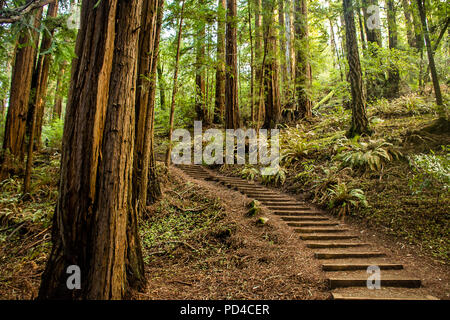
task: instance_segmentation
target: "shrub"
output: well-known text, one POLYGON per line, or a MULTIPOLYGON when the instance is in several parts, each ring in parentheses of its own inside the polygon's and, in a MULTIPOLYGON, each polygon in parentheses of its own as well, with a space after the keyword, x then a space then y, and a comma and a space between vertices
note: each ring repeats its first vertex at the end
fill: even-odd
POLYGON ((336 208, 340 209, 338 213, 342 218, 346 215, 350 213, 350 209, 359 207, 361 205, 368 208, 368 203, 363 190, 359 189, 351 189, 344 183, 338 183, 338 184, 328 189, 329 207, 331 209, 336 208))
POLYGON ((64 121, 61 119, 54 119, 50 124, 43 126, 41 139, 43 144, 47 147, 60 150, 62 141, 64 125, 64 121))

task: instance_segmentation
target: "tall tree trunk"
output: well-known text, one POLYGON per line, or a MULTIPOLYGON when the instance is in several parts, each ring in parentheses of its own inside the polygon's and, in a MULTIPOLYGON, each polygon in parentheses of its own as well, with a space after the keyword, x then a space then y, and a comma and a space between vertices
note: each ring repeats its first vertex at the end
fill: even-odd
POLYGON ((401 0, 405 19, 405 23, 407 35, 407 40, 410 47, 412 48, 416 47, 416 40, 414 32, 414 28, 413 21, 411 16, 411 12, 409 0, 401 0))
POLYGON ((275 24, 275 12, 276 4, 274 0, 263 0, 264 14, 263 18, 264 32, 264 53, 265 57, 264 66, 264 80, 265 114, 264 128, 275 128, 280 121, 281 111, 280 97, 278 64, 276 56, 277 56, 277 38, 275 24))
POLYGON ((255 97, 255 106, 257 106, 257 110, 255 110, 256 115, 257 127, 263 121, 264 121, 263 117, 264 109, 263 110, 264 102, 260 100, 262 99, 261 91, 263 82, 263 50, 263 43, 262 20, 262 0, 254 0, 255 30, 255 57, 254 61, 255 67, 255 87, 254 92, 258 93, 255 97))
MULTIPOLYGON (((396 17, 396 8, 393 0, 387 0, 387 4, 388 8, 387 13, 388 22, 389 42, 389 49, 397 49, 397 38, 398 40, 396 17)), ((392 63, 389 67, 388 76, 387 95, 392 98, 398 96, 399 92, 399 85, 400 77, 398 68, 392 63)))
POLYGON ((171 106, 169 120, 169 143, 168 148, 166 154, 165 163, 167 168, 169 168, 171 163, 172 140, 174 125, 174 119, 176 100, 176 96, 178 89, 178 80, 179 64, 181 49, 183 28, 184 10, 185 6, 185 2, 186 1, 182 0, 182 5, 180 13, 178 34, 177 37, 177 48, 175 60, 175 64, 173 80, 173 86, 172 93, 171 106))
POLYGON ((361 9, 360 0, 357 0, 356 4, 356 8, 358 17, 360 30, 360 34, 362 46, 363 51, 367 50, 366 49, 365 32, 365 24, 363 21, 361 13, 361 9))
POLYGON ((415 36, 415 41, 417 52, 421 52, 425 46, 424 42, 423 31, 420 15, 420 13, 418 9, 417 1, 411 1, 410 9, 412 14, 413 23, 415 36))
POLYGON ((146 173, 148 169, 149 152, 146 144, 148 136, 148 130, 151 126, 150 122, 152 121, 149 116, 152 112, 149 105, 149 100, 152 93, 151 89, 153 78, 151 71, 153 60, 154 47, 156 34, 156 21, 158 0, 144 0, 143 3, 141 19, 141 29, 139 41, 138 67, 138 76, 136 92, 136 106, 135 110, 136 122, 136 131, 135 138, 134 159, 133 182, 134 187, 133 194, 133 205, 137 207, 139 212, 144 212, 147 205, 147 189, 148 177, 146 173))
POLYGON ((72 79, 68 102, 62 152, 60 192, 53 224, 53 247, 44 272, 39 294, 40 299, 121 299, 127 289, 126 256, 132 244, 127 241, 128 216, 131 209, 132 178, 135 119, 134 109, 140 17, 142 2, 125 0, 108 1, 86 0, 82 2, 81 27, 77 40, 72 79), (81 271, 81 290, 69 290, 66 285, 66 268, 71 265, 78 265, 81 271))
MULTIPOLYGON (((35 95, 31 105, 30 106, 31 112, 36 112, 35 139, 35 148, 38 149, 40 148, 41 137, 45 106, 44 101, 46 95, 48 83, 49 71, 52 57, 49 53, 45 54, 51 47, 54 30, 44 31, 40 49, 40 52, 36 69, 37 77, 37 83, 35 89, 35 95)), ((58 1, 55 1, 49 4, 47 12, 47 19, 56 17, 58 10, 58 1)))
POLYGON ((286 96, 285 91, 288 85, 288 73, 287 69, 286 48, 286 39, 285 16, 285 11, 284 0, 278 0, 278 16, 279 38, 280 60, 280 64, 281 80, 280 95, 282 100, 282 106, 287 102, 285 100, 286 96))
POLYGON ((250 63, 251 71, 250 69, 251 74, 250 83, 250 95, 251 115, 251 123, 253 124, 255 120, 255 88, 254 84, 255 72, 254 51, 253 39, 252 24, 252 2, 249 0, 248 3, 248 22, 249 30, 250 52, 250 59, 251 59, 250 63))
POLYGON ((63 102, 62 89, 61 89, 64 76, 65 72, 68 64, 67 61, 63 61, 60 66, 59 71, 57 76, 57 80, 55 93, 54 102, 54 107, 52 119, 57 119, 55 118, 61 119, 62 113, 62 100, 63 102))
POLYGON ((27 115, 31 90, 31 84, 34 67, 38 37, 37 29, 39 26, 42 14, 42 8, 39 8, 33 16, 35 29, 31 31, 27 30, 23 30, 20 35, 15 53, 15 61, 12 72, 9 102, 9 106, 6 119, 3 147, 4 158, 0 172, 0 180, 6 177, 9 170, 15 167, 15 161, 24 159, 27 115))
POLYGON ((439 107, 439 118, 444 120, 448 120, 448 115, 445 107, 443 103, 439 82, 434 59, 433 51, 430 39, 428 26, 427 23, 425 3, 421 0, 417 0, 418 9, 420 14, 420 18, 422 23, 422 28, 424 33, 425 43, 427 49, 427 53, 428 57, 430 70, 431 72, 434 90, 435 92, 436 102, 439 107))
POLYGON ((351 87, 352 101, 352 122, 348 134, 351 138, 356 135, 366 134, 370 134, 370 130, 366 113, 366 103, 359 54, 354 17, 353 0, 343 0, 343 6, 345 22, 346 36, 347 56, 349 67, 349 75, 351 87))
POLYGON ((238 98, 238 78, 237 55, 237 4, 236 0, 228 0, 227 3, 226 37, 226 88, 225 92, 226 102, 225 125, 225 129, 237 129, 240 125, 238 98))
MULTIPOLYGON (((204 121, 204 123, 207 119, 206 107, 205 102, 206 91, 205 76, 205 39, 206 33, 205 26, 205 22, 203 18, 201 18, 196 20, 198 24, 195 37, 196 45, 196 61, 195 65, 196 83, 195 108, 196 114, 196 120, 204 121)), ((204 9, 204 0, 200 0, 198 4, 201 10, 204 9)))
POLYGON ((148 126, 146 129, 145 142, 144 146, 149 160, 144 159, 144 163, 149 165, 143 169, 143 175, 148 177, 148 185, 143 184, 142 190, 147 190, 147 203, 149 204, 153 203, 162 196, 159 182, 157 178, 156 160, 154 150, 154 128, 156 96, 156 79, 158 60, 159 56, 160 36, 162 28, 164 9, 164 0, 158 0, 158 8, 156 22, 155 39, 154 43, 153 58, 151 68, 151 76, 149 100, 148 106, 149 116, 148 126))
POLYGON ((215 101, 214 123, 219 123, 223 122, 225 111, 225 45, 226 45, 225 38, 226 16, 226 0, 218 0, 218 11, 217 34, 217 47, 216 78, 215 101))
MULTIPOLYGON (((26 167, 23 188, 23 194, 29 193, 31 178, 33 155, 33 151, 35 147, 39 150, 40 144, 40 140, 42 129, 42 125, 44 113, 44 99, 46 94, 47 88, 49 71, 51 59, 51 54, 44 54, 50 49, 54 30, 50 30, 50 34, 44 33, 42 39, 38 61, 34 77, 36 81, 32 91, 34 90, 34 94, 31 98, 31 102, 29 106, 28 115, 31 119, 31 123, 29 133, 26 167)), ((47 12, 47 18, 51 18, 56 17, 58 9, 58 1, 50 2, 47 12)))
POLYGON ((308 60, 308 43, 307 6, 307 0, 295 0, 295 14, 296 46, 296 58, 297 66, 296 75, 297 109, 300 118, 310 118, 312 115, 312 107, 311 102, 308 96, 308 92, 310 87, 310 68, 308 60))
POLYGON ((367 38, 367 41, 371 43, 375 43, 380 47, 382 47, 381 29, 376 27, 371 27, 367 22, 374 13, 369 13, 368 11, 368 7, 372 6, 379 7, 378 2, 378 0, 362 0, 362 5, 364 20, 366 21, 365 26, 367 38))

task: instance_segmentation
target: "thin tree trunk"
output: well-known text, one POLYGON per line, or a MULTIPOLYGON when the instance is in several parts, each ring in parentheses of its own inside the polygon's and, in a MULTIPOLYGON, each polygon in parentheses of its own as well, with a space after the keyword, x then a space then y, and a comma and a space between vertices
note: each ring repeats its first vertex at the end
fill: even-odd
POLYGON ((254 79, 255 75, 254 54, 253 37, 252 28, 252 18, 251 1, 249 0, 248 3, 248 17, 249 35, 251 60, 250 63, 251 70, 250 87, 250 93, 251 115, 251 122, 253 126, 253 124, 255 120, 255 102, 254 79))
POLYGON ((280 96, 282 100, 282 106, 286 103, 285 99, 286 95, 285 93, 288 83, 288 76, 286 58, 286 40, 285 31, 286 33, 285 26, 285 11, 284 0, 278 0, 278 15, 279 37, 280 61, 281 83, 280 92, 280 96))
POLYGON ((225 100, 226 104, 225 125, 225 129, 236 129, 240 127, 239 111, 238 88, 237 43, 237 0, 228 0, 227 5, 226 39, 226 91, 225 100))
POLYGON ((169 123, 169 143, 168 148, 166 154, 165 163, 167 168, 169 168, 171 161, 172 141, 172 137, 174 126, 174 117, 176 101, 176 96, 178 88, 178 77, 180 54, 181 50, 181 46, 183 27, 185 1, 183 0, 180 14, 178 35, 177 36, 177 50, 175 60, 175 66, 174 73, 172 94, 170 114, 169 123))
POLYGON ((54 107, 52 119, 56 118, 61 119, 62 113, 62 103, 63 99, 61 91, 62 83, 67 65, 67 61, 63 61, 60 67, 57 79, 55 94, 54 103, 54 107))
POLYGON ((357 0, 356 3, 356 7, 359 23, 360 30, 360 34, 363 51, 367 50, 366 49, 365 33, 365 29, 361 13, 361 9, 360 0, 357 0))
POLYGON ((157 71, 158 75, 158 81, 160 92, 160 106, 161 110, 165 110, 166 106, 166 94, 165 96, 166 90, 166 84, 164 76, 164 69, 162 64, 161 61, 158 61, 157 71))
POLYGON ((405 19, 405 23, 407 34, 407 40, 410 47, 412 48, 416 47, 416 39, 414 35, 414 28, 413 21, 411 17, 411 11, 410 7, 409 0, 402 0, 402 5, 405 19))
MULTIPOLYGON (((43 37, 40 50, 40 53, 36 69, 39 75, 36 87, 34 101, 30 107, 36 110, 35 138, 35 149, 40 149, 42 128, 43 124, 44 112, 45 106, 44 101, 47 91, 49 72, 52 57, 50 53, 45 54, 51 47, 54 30, 49 30, 50 34, 46 31, 44 31, 43 37)), ((50 3, 47 12, 47 18, 53 18, 57 16, 58 10, 58 1, 56 0, 54 2, 50 3)))
POLYGON ((349 67, 349 75, 351 87, 352 99, 352 123, 348 134, 351 138, 356 135, 366 134, 370 134, 370 130, 366 113, 366 105, 365 94, 363 86, 362 74, 359 55, 354 17, 354 10, 352 2, 354 0, 343 0, 343 7, 344 13, 346 34, 347 56, 349 67))
POLYGON ((439 82, 434 60, 433 51, 430 39, 428 27, 427 23, 425 3, 421 0, 417 0, 417 3, 419 11, 422 24, 422 28, 424 32, 425 43, 427 50, 427 52, 431 74, 436 98, 436 102, 439 107, 440 105, 439 112, 439 118, 446 120, 448 116, 447 115, 446 109, 443 103, 439 82))
MULTIPOLYGON (((387 4, 388 8, 387 13, 388 22, 389 42, 389 49, 397 49, 397 40, 398 36, 397 32, 396 13, 396 8, 394 4, 394 0, 387 0, 387 4)), ((388 76, 387 95, 392 98, 399 96, 399 87, 400 77, 398 68, 392 63, 389 67, 388 76)))
POLYGON ((255 97, 255 105, 259 109, 254 111, 257 115, 257 128, 259 125, 263 120, 264 102, 260 100, 262 99, 261 92, 261 87, 260 87, 263 83, 263 65, 262 61, 264 52, 263 52, 262 17, 261 10, 262 12, 262 0, 254 0, 255 30, 255 57, 254 61, 255 67, 255 81, 254 79, 256 85, 254 91, 259 93, 255 97))
POLYGON ((108 1, 86 0, 82 2, 81 27, 77 41, 71 86, 69 95, 62 151, 60 192, 53 225, 53 247, 44 273, 38 298, 45 299, 122 299, 127 289, 126 256, 132 244, 127 241, 127 221, 131 206, 132 177, 135 118, 134 110, 138 47, 141 1, 108 1), (81 271, 81 290, 69 290, 66 285, 66 268, 71 265, 78 265, 81 271))

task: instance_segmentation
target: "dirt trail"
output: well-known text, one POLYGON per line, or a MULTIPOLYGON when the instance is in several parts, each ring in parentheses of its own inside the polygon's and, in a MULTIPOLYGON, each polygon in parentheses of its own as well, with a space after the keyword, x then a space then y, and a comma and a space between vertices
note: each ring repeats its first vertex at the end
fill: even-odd
MULTIPOLYGON (((420 262, 421 258, 411 259, 411 254, 402 255, 401 251, 394 248, 383 246, 382 237, 375 234, 369 235, 362 229, 354 225, 349 225, 330 216, 311 205, 296 199, 291 196, 252 182, 238 178, 222 176, 201 166, 191 165, 184 165, 178 167, 193 178, 209 181, 211 188, 219 188, 224 186, 241 193, 251 199, 257 200, 270 211, 271 218, 280 220, 286 227, 291 229, 303 241, 313 257, 318 260, 322 270, 326 275, 328 286, 332 291, 333 299, 358 299, 420 300, 449 299, 449 282, 448 270, 434 268, 427 264, 420 262), (369 276, 368 268, 374 266, 379 275, 381 289, 369 289, 367 285, 369 276)), ((375 286, 378 282, 371 281, 375 286)))

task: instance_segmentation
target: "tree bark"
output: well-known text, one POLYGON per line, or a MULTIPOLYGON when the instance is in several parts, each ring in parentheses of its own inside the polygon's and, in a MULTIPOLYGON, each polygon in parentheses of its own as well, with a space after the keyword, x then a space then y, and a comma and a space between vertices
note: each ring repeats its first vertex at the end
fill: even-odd
POLYGON ((159 59, 157 69, 158 77, 158 81, 160 92, 160 106, 161 110, 165 110, 166 106, 166 84, 164 76, 164 69, 162 64, 160 60, 159 59))
POLYGON ((39 294, 39 299, 122 299, 127 288, 126 256, 132 245, 138 245, 127 241, 128 216, 131 209, 132 176, 135 123, 134 109, 140 17, 142 2, 126 0, 104 1, 86 0, 82 2, 81 17, 81 28, 78 35, 71 84, 68 101, 62 151, 60 191, 54 218, 52 233, 53 247, 44 272, 39 294), (69 290, 66 285, 66 268, 72 264, 81 268, 81 290, 69 290))
POLYGON ((414 32, 414 28, 413 21, 411 16, 411 12, 409 0, 402 0, 402 5, 405 19, 405 23, 407 34, 407 39, 408 43, 411 48, 415 48, 416 46, 416 40, 414 32))
MULTIPOLYGON (((34 118, 33 113, 36 113, 35 118, 36 123, 35 126, 34 140, 35 145, 34 149, 40 149, 41 141, 41 137, 45 105, 45 98, 47 90, 50 65, 52 60, 51 54, 47 53, 45 54, 51 47, 54 30, 43 31, 43 33, 37 65, 34 76, 36 80, 32 88, 34 95, 31 99, 28 112, 30 120, 34 118)), ((47 19, 56 17, 58 10, 58 1, 55 1, 49 4, 47 12, 47 19)))
POLYGON ((447 120, 448 117, 446 109, 443 103, 439 82, 434 59, 433 51, 430 39, 428 26, 427 23, 425 3, 421 0, 417 0, 417 3, 421 21, 422 23, 422 29, 424 33, 425 43, 427 49, 427 53, 428 57, 430 70, 431 72, 434 90, 435 92, 436 102, 439 107, 439 119, 447 120))
POLYGON ((185 1, 183 0, 181 9, 180 13, 178 34, 177 37, 177 50, 175 60, 175 64, 173 82, 171 105, 169 120, 169 143, 168 148, 166 153, 165 164, 168 169, 171 163, 172 140, 172 136, 174 127, 174 119, 176 100, 176 96, 178 89, 178 79, 179 63, 181 50, 183 27, 184 11, 185 5, 185 1))
POLYGON ((4 157, 0 174, 0 178, 6 178, 9 170, 16 166, 13 162, 24 159, 27 115, 31 90, 31 84, 34 67, 38 37, 37 29, 39 26, 42 14, 42 8, 39 8, 34 15, 34 25, 35 29, 31 31, 23 30, 19 37, 15 55, 15 61, 12 73, 9 102, 9 106, 6 119, 3 147, 4 157))
POLYGON ((238 94, 238 78, 237 55, 237 4, 236 0, 228 0, 227 5, 226 39, 226 89, 225 94, 226 103, 225 126, 226 129, 236 129, 240 127, 238 94))
POLYGON ((60 66, 59 71, 57 78, 56 88, 55 92, 54 103, 54 109, 52 119, 56 118, 61 119, 62 113, 62 101, 63 103, 62 88, 61 90, 63 80, 67 65, 68 65, 67 61, 63 61, 60 66))
MULTIPOLYGON (((387 0, 387 4, 388 8, 387 13, 388 24, 389 42, 389 49, 397 49, 398 38, 396 18, 396 8, 393 0, 387 0)), ((399 87, 400 77, 398 68, 392 63, 389 67, 388 75, 387 92, 387 96, 391 98, 396 98, 399 94, 399 87)))
POLYGON ((264 101, 260 99, 262 99, 262 95, 260 94, 263 82, 263 43, 262 20, 262 0, 254 0, 255 30, 255 57, 254 61, 255 67, 255 84, 254 92, 258 93, 255 97, 255 106, 257 106, 257 110, 255 110, 256 115, 257 127, 264 119, 264 101))
POLYGON ((297 110, 300 118, 308 118, 312 117, 312 105, 308 95, 311 80, 310 73, 310 68, 308 60, 308 44, 307 5, 307 0, 295 0, 295 19, 296 41, 296 59, 297 65, 296 76, 297 110))
MULTIPOLYGON (((195 108, 196 114, 196 120, 203 121, 205 122, 207 120, 207 116, 205 99, 206 95, 205 72, 205 38, 206 34, 205 25, 204 19, 201 18, 196 20, 198 25, 197 26, 195 41, 196 43, 196 60, 195 64, 196 82, 195 108)), ((200 9, 204 9, 204 0, 200 0, 198 4, 200 9)))
POLYGON ((363 86, 362 74, 359 56, 354 16, 353 0, 343 0, 343 6, 345 22, 346 36, 347 56, 349 67, 349 75, 351 87, 352 101, 352 121, 348 136, 352 137, 356 135, 369 134, 371 133, 368 123, 366 112, 366 105, 365 94, 363 86))
POLYGON ((287 97, 285 93, 288 86, 288 73, 287 69, 286 48, 286 39, 285 16, 285 11, 284 0, 278 0, 278 16, 279 38, 280 60, 281 86, 280 87, 280 96, 282 100, 282 105, 286 104, 286 99, 287 97))
POLYGON ((226 61, 225 52, 225 48, 226 44, 225 39, 226 17, 226 0, 218 0, 218 11, 217 34, 217 46, 216 79, 215 100, 214 123, 222 123, 224 118, 225 110, 225 59, 226 61))

